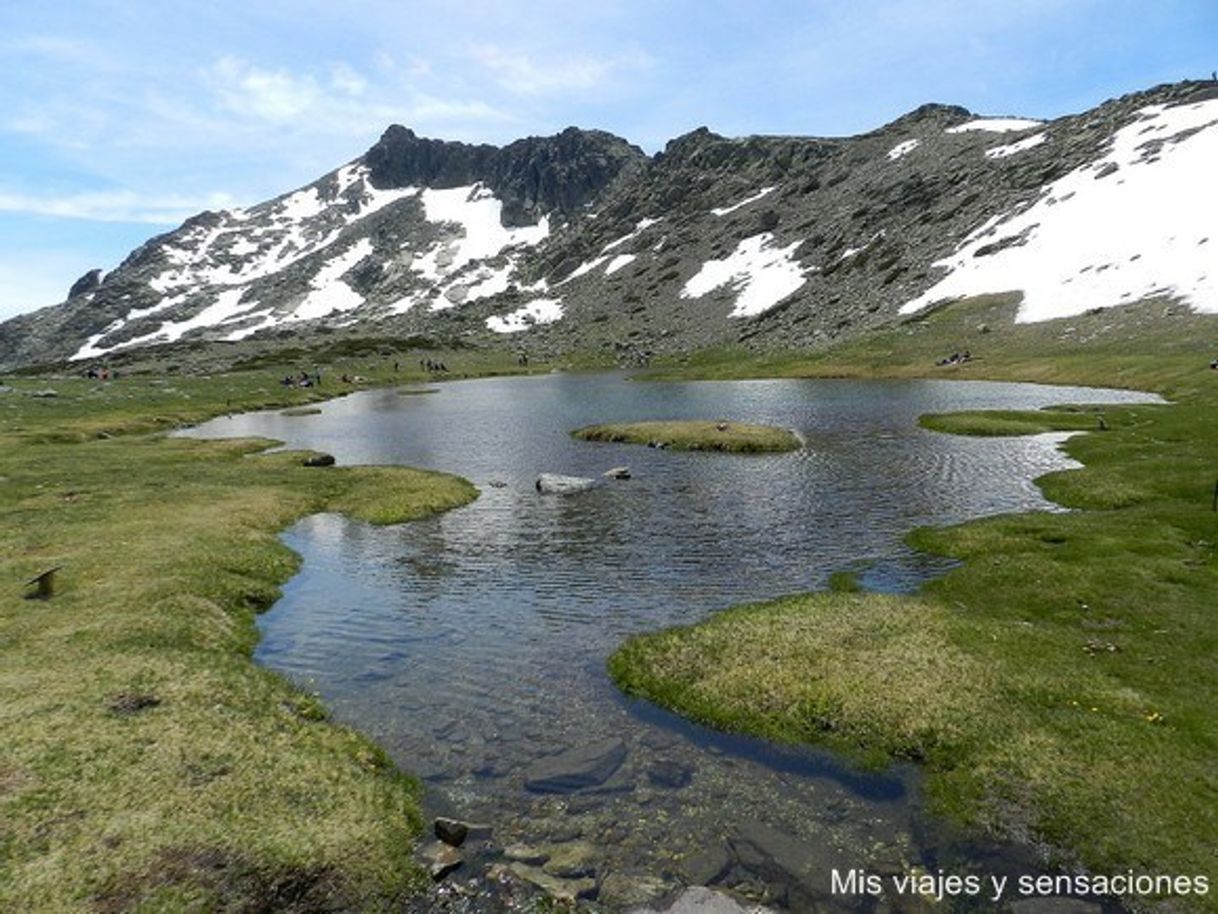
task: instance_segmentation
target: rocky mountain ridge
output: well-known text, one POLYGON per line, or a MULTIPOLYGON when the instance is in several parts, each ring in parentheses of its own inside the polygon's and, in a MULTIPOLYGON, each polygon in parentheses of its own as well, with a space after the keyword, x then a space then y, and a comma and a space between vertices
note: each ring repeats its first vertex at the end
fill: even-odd
POLYGON ((82 276, 65 303, 0 324, 0 367, 65 359, 102 360, 132 348, 199 339, 269 348, 306 344, 320 334, 426 337, 547 354, 595 352, 624 363, 725 344, 770 349, 817 346, 894 321, 943 300, 988 292, 1023 291, 1019 320, 1038 320, 1170 294, 1199 311, 1218 311, 1218 270, 1210 270, 1218 209, 1209 163, 1218 152, 1218 84, 1206 81, 1164 85, 1052 121, 977 117, 961 107, 927 104, 873 132, 850 138, 722 137, 703 127, 673 140, 654 158, 612 134, 575 129, 497 147, 419 138, 405 127, 391 126, 367 153, 304 188, 247 209, 201 214, 141 246, 110 274, 82 276))

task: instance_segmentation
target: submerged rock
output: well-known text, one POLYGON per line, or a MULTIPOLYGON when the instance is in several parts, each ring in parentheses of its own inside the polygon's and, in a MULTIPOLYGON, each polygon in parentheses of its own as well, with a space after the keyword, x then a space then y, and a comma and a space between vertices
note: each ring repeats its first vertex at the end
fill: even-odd
POLYGON ((434 881, 439 881, 462 865, 464 861, 462 854, 454 847, 439 841, 426 844, 419 852, 419 857, 434 881))
POLYGON ((690 887, 665 908, 633 908, 627 914, 764 914, 770 910, 758 905, 745 906, 726 894, 702 887, 690 887))
POLYGON ((597 893, 597 882, 592 878, 567 879, 551 875, 538 868, 517 862, 509 865, 508 870, 518 877, 540 888, 557 901, 571 903, 581 898, 594 898, 597 893))
POLYGON ((610 873, 602 879, 598 896, 598 901, 610 906, 622 908, 652 904, 662 899, 675 889, 673 884, 657 877, 637 874, 621 873, 610 873))
POLYGON ((569 476, 558 474, 542 473, 537 479, 535 485, 537 491, 543 494, 550 494, 565 495, 584 491, 593 488, 597 485, 597 481, 589 478, 569 476))
POLYGON ((598 854, 595 847, 584 841, 577 841, 569 843, 556 845, 549 848, 549 858, 542 867, 547 874, 564 878, 577 878, 595 875, 598 854))
POLYGON ((625 759, 627 752, 626 746, 620 739, 608 738, 549 757, 538 760, 527 769, 525 775, 525 786, 531 791, 549 793, 567 793, 601 785, 605 783, 617 770, 625 759))

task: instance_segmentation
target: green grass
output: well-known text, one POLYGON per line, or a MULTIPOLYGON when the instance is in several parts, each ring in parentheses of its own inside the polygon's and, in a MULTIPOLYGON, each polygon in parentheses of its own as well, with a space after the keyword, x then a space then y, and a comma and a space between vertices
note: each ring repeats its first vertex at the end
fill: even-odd
POLYGON ((798 437, 789 429, 724 420, 699 421, 695 420, 675 420, 593 425, 574 430, 571 434, 580 440, 642 444, 681 450, 699 450, 738 453, 762 453, 785 452, 799 449, 802 445, 798 437))
POLYGON ((1071 431, 1108 430, 1108 421, 1105 415, 1106 408, 1101 406, 1090 406, 1071 409, 1063 408, 1029 411, 966 411, 944 414, 926 414, 920 417, 919 424, 925 428, 946 433, 977 436, 1001 436, 1026 435, 1057 431, 1071 431))
MULTIPOLYGON (((1135 312, 1106 316, 1118 329, 1099 335, 1094 314, 1065 323, 1009 327, 990 315, 992 351, 940 376, 928 356, 969 346, 964 334, 994 302, 975 302, 931 316, 915 330, 906 328, 811 359, 791 356, 750 363, 711 356, 712 375, 764 373, 777 366, 790 376, 838 373, 838 366, 892 376, 1005 377, 1154 389, 1174 396, 1174 405, 1106 407, 1102 432, 1096 414, 1077 409, 929 417, 925 426, 975 434, 1016 434, 1058 429, 1095 431, 1071 438, 1065 449, 1086 468, 1050 474, 1039 481, 1047 496, 1078 511, 994 517, 947 529, 919 529, 909 537, 913 546, 961 559, 961 566, 907 598, 835 590, 725 611, 700 625, 632 638, 609 662, 621 688, 714 726, 784 741, 825 743, 867 760, 912 759, 923 763, 933 807, 954 819, 1003 838, 1044 843, 1062 866, 1082 865, 1098 873, 1126 871, 1206 875, 1215 885, 1218 805, 1218 517, 1210 508, 1218 471, 1218 379, 1206 367, 1218 320, 1186 317, 1158 325, 1150 318, 1131 336, 1135 312), (1096 333, 1091 347, 1061 342, 1082 332, 1096 333)), ((1218 895, 1176 901, 1183 910, 1217 910, 1218 895)))
POLYGON ((367 738, 329 722, 318 700, 250 662, 256 613, 270 606, 298 561, 275 535, 298 517, 318 511, 341 511, 379 524, 402 521, 467 503, 477 491, 461 478, 400 468, 305 468, 298 453, 263 454, 266 442, 172 439, 156 431, 232 409, 294 406, 337 389, 285 390, 274 383, 279 371, 206 378, 125 377, 105 385, 72 378, 16 381, 0 407, 0 911, 184 910, 380 909, 418 885, 410 854, 421 824, 418 790, 367 738), (48 601, 23 599, 23 581, 58 564, 57 593, 48 601), (49 387, 60 396, 39 400, 28 393, 49 387))

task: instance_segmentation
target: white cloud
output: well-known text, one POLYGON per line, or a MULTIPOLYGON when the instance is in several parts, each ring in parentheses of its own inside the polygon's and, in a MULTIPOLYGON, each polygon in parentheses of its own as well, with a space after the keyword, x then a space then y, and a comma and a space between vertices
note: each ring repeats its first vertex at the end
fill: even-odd
POLYGON ((628 52, 610 56, 576 55, 556 55, 552 57, 540 57, 528 52, 506 49, 494 44, 479 44, 471 48, 470 55, 478 64, 491 73, 501 87, 511 92, 526 95, 547 95, 587 89, 605 85, 621 72, 644 69, 650 64, 649 58, 640 52, 628 52))
POLYGON ((292 121, 319 104, 323 99, 323 91, 311 75, 298 75, 286 70, 265 70, 234 57, 226 56, 217 61, 207 73, 208 80, 212 85, 223 107, 239 115, 279 123, 292 121))

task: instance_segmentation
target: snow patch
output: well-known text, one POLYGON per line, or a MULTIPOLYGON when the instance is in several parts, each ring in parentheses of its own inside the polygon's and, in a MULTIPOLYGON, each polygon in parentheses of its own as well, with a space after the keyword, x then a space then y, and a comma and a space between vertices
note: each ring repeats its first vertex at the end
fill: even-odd
POLYGON ((506 248, 518 245, 535 245, 545 239, 549 232, 548 217, 543 217, 537 225, 508 229, 500 223, 502 204, 490 190, 479 184, 442 190, 426 189, 421 192, 427 220, 434 223, 452 223, 461 227, 462 237, 433 249, 423 260, 421 272, 436 280, 460 269, 473 260, 494 257, 506 248))
POLYGON ((985 151, 985 157, 992 159, 999 159, 1011 156, 1035 147, 1047 141, 1049 135, 1043 131, 1011 144, 991 148, 985 151))
POLYGON ((980 118, 947 129, 946 133, 953 134, 975 131, 1000 132, 1014 132, 1037 128, 1043 126, 1044 121, 1016 118, 980 118))
POLYGON ((1173 107, 1155 105, 1140 109, 1137 120, 1113 134, 1107 154, 1048 185, 1035 202, 996 217, 970 234, 955 253, 935 265, 948 272, 937 284, 899 309, 906 315, 936 302, 995 292, 1023 290, 1018 322, 1033 322, 1064 317, 1157 295, 1174 295, 1199 312, 1218 313, 1218 268, 1213 247, 1218 241, 1218 183, 1212 180, 1213 163, 1218 160, 1218 99, 1173 107))
POLYGON ((600 253, 605 254, 636 237, 653 224, 657 224, 660 220, 656 218, 644 218, 638 222, 633 230, 617 239, 608 243, 602 248, 600 253))
POLYGON ((889 160, 895 161, 907 155, 919 146, 921 142, 920 139, 915 138, 900 143, 893 147, 887 154, 889 160))
POLYGON ((773 233, 765 232, 740 241, 733 252, 724 258, 705 262, 699 271, 685 283, 680 293, 682 298, 699 298, 727 284, 738 290, 732 317, 752 316, 766 311, 797 290, 805 283, 805 270, 794 258, 794 251, 802 242, 796 241, 784 248, 775 247, 773 233))
POLYGON ((498 333, 512 333, 526 330, 538 324, 545 324, 559 320, 563 314, 561 299, 539 298, 508 314, 500 316, 493 316, 486 319, 486 326, 491 330, 498 333))
POLYGON ((605 269, 605 276, 611 275, 623 268, 636 259, 636 255, 632 254, 624 254, 613 258, 605 269))
POLYGON ((602 255, 581 264, 566 277, 557 284, 562 285, 590 272, 609 260, 609 257, 602 255))
POLYGON ((293 322, 317 319, 332 313, 351 310, 363 304, 365 299, 340 278, 373 252, 373 247, 370 239, 364 238, 350 248, 322 266, 310 282, 310 291, 288 319, 293 322))
POLYGON ((720 208, 714 208, 709 212, 718 217, 725 216, 764 197, 778 188, 775 186, 770 186, 764 188, 752 195, 729 206, 720 208))

